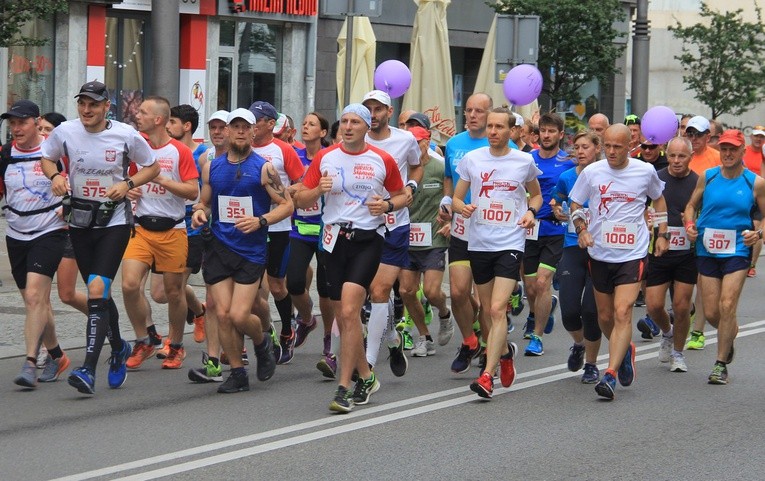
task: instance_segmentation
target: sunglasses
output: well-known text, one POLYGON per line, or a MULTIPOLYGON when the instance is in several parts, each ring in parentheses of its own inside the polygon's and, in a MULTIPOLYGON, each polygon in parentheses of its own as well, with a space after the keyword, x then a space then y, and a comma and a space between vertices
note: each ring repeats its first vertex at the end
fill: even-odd
POLYGON ((659 147, 659 145, 655 144, 640 144, 641 150, 653 150, 659 147))
POLYGON ((684 132, 685 137, 692 138, 699 138, 704 136, 708 133, 707 131, 703 132, 691 132, 687 130, 684 132))

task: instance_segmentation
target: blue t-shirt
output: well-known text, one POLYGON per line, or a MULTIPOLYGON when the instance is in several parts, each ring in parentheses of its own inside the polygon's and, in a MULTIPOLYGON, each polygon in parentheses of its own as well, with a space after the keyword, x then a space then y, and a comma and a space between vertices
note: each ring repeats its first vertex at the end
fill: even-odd
MULTIPOLYGON (((556 203, 560 204, 565 201, 570 205, 571 201, 567 198, 574 185, 578 176, 578 174, 575 167, 565 171, 560 175, 552 196, 556 201, 556 203)), ((566 226, 566 231, 564 239, 564 247, 578 246, 578 237, 575 232, 570 232, 566 226)), ((584 208, 588 207, 587 202, 584 203, 584 208)))
POLYGON ((541 157, 539 150, 533 150, 531 154, 537 167, 543 173, 538 178, 543 199, 542 207, 537 214, 536 218, 540 220, 539 236, 550 236, 563 235, 566 230, 565 224, 561 224, 554 216, 551 208, 549 204, 561 174, 566 171, 577 165, 570 160, 567 153, 560 149, 553 157, 545 158, 541 157))
MULTIPOLYGON (((195 229, 191 227, 192 204, 186 205, 185 216, 185 221, 187 233, 189 237, 201 234, 202 227, 195 229)), ((200 191, 202 182, 201 170, 198 159, 207 151, 208 147, 203 144, 199 144, 195 150, 192 153, 196 168, 199 174, 198 182, 199 182, 200 191)))

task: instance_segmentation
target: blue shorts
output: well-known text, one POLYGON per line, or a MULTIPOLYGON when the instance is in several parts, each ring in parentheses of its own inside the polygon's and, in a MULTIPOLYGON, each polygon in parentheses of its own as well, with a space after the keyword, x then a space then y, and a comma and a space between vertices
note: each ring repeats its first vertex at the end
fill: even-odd
POLYGON ((410 225, 405 225, 389 232, 385 240, 380 263, 397 267, 404 268, 409 267, 409 255, 408 251, 409 247, 410 225))
POLYGON ((697 256, 698 273, 703 276, 721 279, 726 275, 741 270, 746 270, 750 268, 750 258, 741 256, 723 257, 697 256))

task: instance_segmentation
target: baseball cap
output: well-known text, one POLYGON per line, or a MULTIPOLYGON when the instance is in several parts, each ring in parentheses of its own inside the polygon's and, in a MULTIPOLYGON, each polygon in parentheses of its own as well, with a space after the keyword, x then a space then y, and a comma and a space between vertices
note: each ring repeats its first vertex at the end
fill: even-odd
POLYGON ((430 131, 424 128, 419 126, 415 126, 407 130, 413 134, 415 138, 418 142, 421 140, 425 139, 429 140, 431 137, 430 131))
POLYGON ((631 114, 626 116, 624 120, 624 124, 628 126, 631 125, 641 125, 641 120, 639 116, 634 114, 631 114))
POLYGON ((279 115, 274 106, 267 102, 263 101, 255 101, 249 108, 249 110, 255 117, 258 120, 262 118, 267 117, 275 120, 278 119, 279 115))
POLYGON ((256 120, 255 115, 250 110, 242 108, 238 108, 228 114, 227 119, 227 124, 231 124, 235 119, 240 118, 245 120, 251 124, 255 124, 256 120))
POLYGON ((224 123, 228 123, 228 118, 229 112, 225 110, 218 110, 212 114, 208 121, 208 123, 212 122, 214 120, 218 120, 224 122, 224 123))
POLYGON ((81 88, 79 92, 74 98, 77 98, 81 96, 85 96, 90 98, 98 102, 100 102, 108 99, 108 91, 106 87, 103 83, 96 81, 92 81, 84 84, 81 88))
POLYGON ((513 114, 515 118, 515 126, 519 127, 523 127, 524 125, 524 117, 514 111, 513 114))
POLYGON ((754 126, 752 131, 751 134, 752 135, 764 135, 765 137, 765 126, 757 125, 758 126, 754 126))
POLYGON ((731 144, 738 147, 745 145, 746 142, 743 134, 740 130, 734 129, 729 129, 722 133, 719 139, 719 144, 731 144))
POLYGON ((421 126, 426 129, 430 129, 431 125, 430 119, 425 114, 417 112, 411 115, 407 120, 407 122, 411 121, 415 122, 421 126))
POLYGON ((289 123, 286 115, 281 113, 279 114, 273 129, 273 134, 278 135, 282 134, 285 130, 289 128, 289 123))
POLYGON ((390 107, 392 106, 392 102, 390 97, 387 93, 380 90, 372 90, 365 95, 362 100, 362 104, 369 100, 375 100, 386 106, 390 107))
POLYGON ((9 117, 26 118, 34 117, 35 118, 40 116, 39 107, 33 102, 29 100, 24 99, 14 102, 8 112, 1 114, 0 118, 4 119, 8 119, 9 117))
POLYGON ((710 130, 710 125, 709 120, 702 116, 694 116, 689 120, 685 129, 692 128, 701 133, 705 132, 710 130))
POLYGON ((368 108, 361 104, 355 103, 354 104, 350 104, 343 109, 341 116, 348 113, 352 113, 357 115, 362 118, 367 125, 371 127, 371 113, 368 108))

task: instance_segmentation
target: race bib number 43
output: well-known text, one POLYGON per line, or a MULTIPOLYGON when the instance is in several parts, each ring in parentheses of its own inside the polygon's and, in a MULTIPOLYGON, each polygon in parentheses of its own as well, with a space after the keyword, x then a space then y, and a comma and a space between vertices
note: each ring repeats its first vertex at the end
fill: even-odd
POLYGON ((736 250, 736 230, 706 228, 703 237, 703 243, 705 248, 709 253, 716 254, 735 254, 736 250))
POLYGON ((677 227, 669 226, 668 231, 671 236, 669 242, 669 250, 674 251, 681 251, 690 250, 690 242, 686 234, 684 227, 677 227))
POLYGON ((631 249, 635 247, 637 240, 638 224, 634 223, 616 223, 607 221, 603 223, 602 238, 604 245, 612 248, 621 249, 631 249))
POLYGON ((254 215, 253 206, 251 197, 243 197, 227 196, 219 195, 218 199, 219 221, 225 223, 234 223, 240 218, 254 215))
POLYGON ((502 225, 507 225, 512 223, 514 218, 515 204, 513 200, 507 199, 496 200, 488 199, 481 199, 476 212, 478 215, 477 221, 479 224, 502 225))

